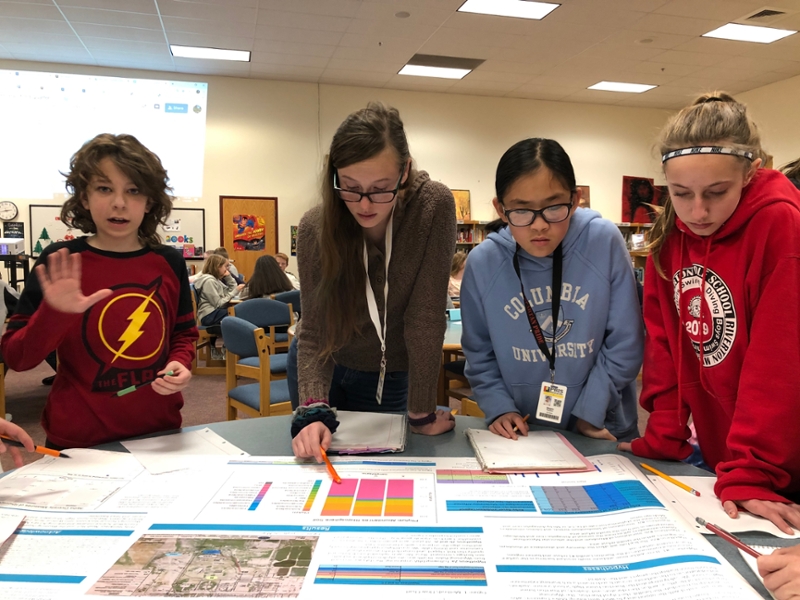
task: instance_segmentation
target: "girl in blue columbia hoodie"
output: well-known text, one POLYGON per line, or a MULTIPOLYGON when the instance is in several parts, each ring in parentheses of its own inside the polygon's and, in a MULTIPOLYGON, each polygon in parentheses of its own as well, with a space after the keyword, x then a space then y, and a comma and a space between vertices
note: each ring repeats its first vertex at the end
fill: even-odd
MULTIPOLYGON (((518 245, 507 226, 487 238, 470 253, 461 288, 461 307, 463 323, 462 345, 467 361, 466 372, 475 398, 489 425, 506 413, 529 415, 535 424, 581 431, 579 419, 624 441, 638 437, 636 380, 643 358, 643 326, 635 279, 628 251, 617 227, 594 210, 572 207, 567 229, 561 245, 564 259, 558 320, 552 319, 553 254, 538 259, 518 245), (534 338, 524 304, 521 287, 537 319, 549 350, 555 345, 555 382, 567 388, 560 423, 536 418, 542 383, 551 381, 550 364, 534 338), (518 255, 520 278, 516 275, 513 260, 518 255)), ((518 220, 518 215, 502 215, 509 205, 495 199, 500 215, 518 220)), ((538 225, 518 228, 524 230, 541 226, 542 215, 533 215, 538 225)), ((577 204, 576 192, 570 191, 566 197, 577 204)))

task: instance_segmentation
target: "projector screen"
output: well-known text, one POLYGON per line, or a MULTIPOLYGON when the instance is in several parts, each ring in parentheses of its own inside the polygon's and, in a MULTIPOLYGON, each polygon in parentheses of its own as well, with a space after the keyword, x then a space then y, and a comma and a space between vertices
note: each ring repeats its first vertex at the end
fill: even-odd
POLYGON ((202 196, 207 98, 207 83, 109 77, 22 71, 0 70, 0 162, 4 176, 0 178, 0 198, 19 199, 62 200, 65 193, 64 178, 59 172, 68 172, 70 158, 84 143, 100 133, 132 134, 159 157, 167 170, 174 196, 197 198, 202 196))

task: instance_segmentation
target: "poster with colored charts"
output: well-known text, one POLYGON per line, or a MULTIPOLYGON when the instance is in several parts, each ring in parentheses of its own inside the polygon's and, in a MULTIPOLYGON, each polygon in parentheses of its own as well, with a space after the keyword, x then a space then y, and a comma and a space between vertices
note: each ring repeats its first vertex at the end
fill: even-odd
POLYGON ((543 515, 571 515, 604 513, 642 508, 663 507, 662 503, 639 481, 616 481, 607 483, 573 486, 531 486, 531 491, 543 515))
POLYGON ((414 479, 342 479, 341 483, 331 486, 321 513, 323 517, 344 517, 348 516, 359 517, 414 517, 414 479))

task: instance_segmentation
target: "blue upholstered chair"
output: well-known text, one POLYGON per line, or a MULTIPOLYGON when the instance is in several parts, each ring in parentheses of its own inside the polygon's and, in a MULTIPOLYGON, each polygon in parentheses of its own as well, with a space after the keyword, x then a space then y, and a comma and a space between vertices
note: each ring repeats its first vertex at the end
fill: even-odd
POLYGON ((227 351, 226 363, 227 420, 236 420, 240 411, 251 417, 261 417, 290 414, 292 410, 289 394, 288 383, 285 377, 285 355, 270 355, 265 330, 244 319, 230 316, 223 319, 221 325, 227 351), (256 383, 239 384, 237 377, 245 377, 257 379, 256 383), (281 371, 281 360, 282 364, 283 379, 276 379, 271 371, 281 371))
POLYGON ((264 329, 270 354, 287 351, 292 338, 287 329, 295 324, 294 316, 289 306, 282 302, 266 298, 252 298, 237 304, 233 307, 234 316, 248 321, 256 326, 264 329))
POLYGON ((291 290, 293 291, 284 292, 273 295, 271 298, 289 305, 292 311, 297 315, 298 319, 301 318, 301 309, 300 290, 291 290))

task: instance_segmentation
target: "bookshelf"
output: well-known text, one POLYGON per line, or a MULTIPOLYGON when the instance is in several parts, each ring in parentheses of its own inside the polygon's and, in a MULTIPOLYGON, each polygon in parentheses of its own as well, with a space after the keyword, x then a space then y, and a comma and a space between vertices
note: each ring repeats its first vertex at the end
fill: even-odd
POLYGON ((468 252, 486 238, 485 226, 489 221, 457 220, 456 250, 468 252))
POLYGON ((628 248, 632 263, 636 276, 640 283, 643 283, 644 277, 644 271, 649 251, 645 249, 632 249, 632 236, 635 234, 644 234, 646 243, 649 231, 652 227, 652 223, 637 223, 623 222, 616 224, 622 234, 628 248))

